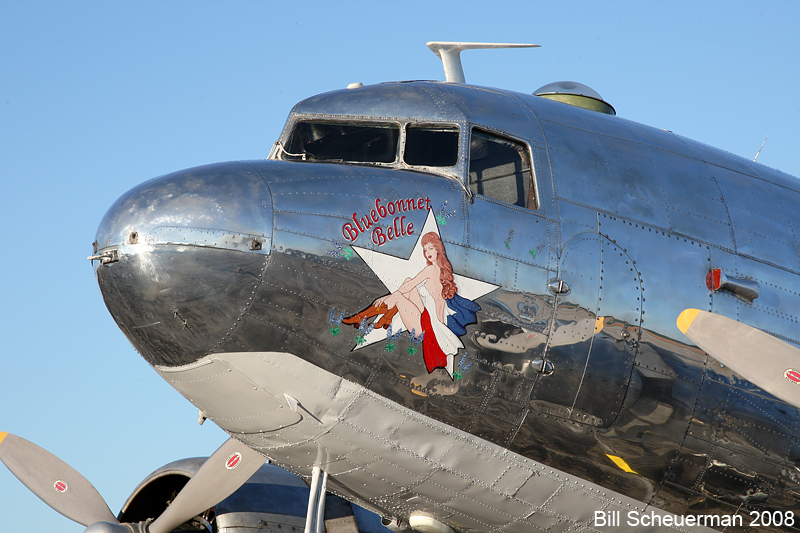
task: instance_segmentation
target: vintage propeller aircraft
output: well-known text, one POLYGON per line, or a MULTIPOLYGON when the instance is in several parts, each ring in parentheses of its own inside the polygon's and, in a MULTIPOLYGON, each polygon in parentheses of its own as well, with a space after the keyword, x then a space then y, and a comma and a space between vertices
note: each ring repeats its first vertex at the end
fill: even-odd
POLYGON ((93 260, 104 301, 122 331, 157 373, 232 437, 196 473, 162 514, 114 517, 78 475, 48 453, 11 434, 0 443, 0 458, 45 502, 94 531, 169 531, 204 517, 212 529, 207 511, 238 488, 268 459, 311 483, 306 524, 322 523, 320 496, 329 491, 380 515, 388 528, 426 533, 606 531, 797 530, 800 498, 797 326, 800 313, 800 183, 796 178, 672 133, 626 121, 592 89, 570 81, 547 85, 530 95, 466 84, 458 55, 467 48, 504 46, 470 43, 428 43, 444 63, 447 80, 356 85, 308 98, 294 107, 267 160, 223 163, 184 170, 147 181, 123 195, 108 211, 98 229, 93 260))

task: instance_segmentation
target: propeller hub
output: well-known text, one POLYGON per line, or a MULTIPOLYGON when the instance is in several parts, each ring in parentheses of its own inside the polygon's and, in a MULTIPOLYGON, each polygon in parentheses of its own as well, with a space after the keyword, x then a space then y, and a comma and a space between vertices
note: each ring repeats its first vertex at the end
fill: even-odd
POLYGON ((88 527, 85 531, 85 533, 131 533, 136 531, 127 526, 122 524, 115 524, 107 522, 96 522, 88 527))

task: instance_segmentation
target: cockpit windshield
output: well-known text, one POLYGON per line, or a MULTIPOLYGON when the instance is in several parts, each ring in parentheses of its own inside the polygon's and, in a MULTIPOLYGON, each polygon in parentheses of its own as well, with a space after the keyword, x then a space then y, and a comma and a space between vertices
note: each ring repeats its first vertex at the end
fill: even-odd
POLYGON ((348 120, 327 117, 316 119, 307 116, 294 122, 285 144, 278 141, 270 157, 289 161, 320 162, 375 166, 439 174, 458 181, 469 196, 475 195, 528 209, 538 209, 539 204, 530 148, 527 143, 473 125, 469 129, 455 123, 420 122, 409 119, 392 121, 369 120, 361 117, 348 120), (466 135, 470 142, 462 148, 462 135, 466 135), (460 154, 468 148, 469 153, 460 154))
POLYGON ((432 168, 453 167, 459 162, 459 127, 454 124, 431 124, 379 122, 350 122, 316 121, 302 120, 295 124, 285 145, 281 147, 280 157, 285 160, 294 161, 364 164, 409 168, 419 167, 432 168))
POLYGON ((458 147, 459 131, 456 126, 447 125, 409 124, 406 129, 406 139, 403 160, 409 165, 436 167, 445 167, 454 166, 458 160, 458 147))
POLYGON ((398 124, 341 124, 326 122, 298 122, 294 127, 284 152, 289 160, 300 159, 307 161, 347 162, 352 163, 393 163, 396 159, 400 128, 398 124))

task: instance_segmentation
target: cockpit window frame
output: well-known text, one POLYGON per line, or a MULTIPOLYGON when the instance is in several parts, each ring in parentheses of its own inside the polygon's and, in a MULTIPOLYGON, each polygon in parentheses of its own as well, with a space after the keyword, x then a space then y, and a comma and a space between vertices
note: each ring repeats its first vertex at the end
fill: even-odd
POLYGON ((321 122, 346 125, 364 125, 389 124, 399 127, 400 131, 396 156, 394 161, 390 163, 357 162, 336 160, 302 161, 308 163, 317 163, 340 164, 359 166, 388 168, 433 174, 456 180, 463 184, 465 169, 465 133, 468 129, 466 122, 452 121, 433 121, 429 119, 399 119, 395 117, 374 117, 335 115, 299 114, 290 117, 285 126, 278 141, 274 145, 269 154, 269 159, 288 161, 296 161, 302 154, 293 154, 287 150, 287 144, 298 123, 305 122, 321 122), (408 126, 426 126, 458 129, 458 149, 455 166, 439 166, 411 165, 405 163, 405 150, 407 131, 408 126))
POLYGON ((536 167, 531 144, 528 140, 481 124, 470 123, 469 128, 469 137, 466 144, 466 152, 464 155, 466 162, 464 172, 464 184, 470 194, 512 207, 534 211, 538 211, 541 205, 536 171, 536 167), (524 207, 485 195, 476 193, 471 190, 470 176, 471 148, 472 137, 474 130, 519 144, 525 151, 529 161, 530 171, 531 202, 526 202, 526 206, 524 207))
POLYGON ((303 157, 302 162, 307 163, 339 164, 374 167, 395 168, 400 160, 404 133, 404 124, 400 121, 389 119, 368 119, 364 117, 351 119, 347 117, 335 117, 303 116, 291 121, 291 127, 287 128, 281 136, 281 140, 276 143, 276 149, 271 152, 270 157, 286 161, 297 161, 293 159, 285 159, 283 154, 293 157, 303 157), (304 154, 294 154, 287 150, 287 146, 298 124, 312 122, 346 126, 392 126, 397 128, 397 143, 395 147, 395 156, 393 161, 385 162, 356 161, 327 159, 317 160, 305 159, 304 154))
POLYGON ((458 167, 459 163, 462 159, 462 149, 461 142, 463 130, 458 123, 446 122, 420 121, 410 121, 403 124, 403 133, 401 141, 401 152, 400 159, 402 163, 410 168, 424 168, 443 169, 447 168, 452 169, 458 167), (418 129, 428 128, 432 130, 450 131, 454 130, 457 136, 455 144, 454 163, 451 165, 425 165, 410 163, 407 160, 406 153, 408 146, 409 129, 418 129))
POLYGON ((459 120, 436 121, 427 118, 423 119, 388 117, 308 114, 298 114, 290 116, 285 125, 280 137, 270 152, 269 159, 296 161, 283 155, 298 157, 300 155, 287 152, 285 145, 299 122, 322 122, 345 125, 390 125, 399 128, 398 145, 394 161, 389 163, 357 162, 338 160, 306 161, 312 163, 342 164, 355 166, 374 167, 419 172, 445 177, 457 181, 468 197, 476 196, 516 208, 538 211, 541 206, 541 202, 533 148, 529 140, 483 124, 459 120), (474 130, 521 145, 530 164, 530 186, 533 192, 526 208, 489 196, 473 193, 470 188, 470 148, 474 130), (440 127, 444 129, 458 129, 458 152, 455 165, 443 167, 416 165, 410 165, 405 162, 405 154, 407 130, 410 127, 440 127))

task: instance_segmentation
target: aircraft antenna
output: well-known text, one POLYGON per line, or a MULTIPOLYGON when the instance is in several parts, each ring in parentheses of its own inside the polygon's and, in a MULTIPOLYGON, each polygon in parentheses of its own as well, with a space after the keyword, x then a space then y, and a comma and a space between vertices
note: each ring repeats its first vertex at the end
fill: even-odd
POLYGON ((758 151, 753 160, 755 162, 760 154, 769 136, 768 134, 758 151))
POLYGON ((486 49, 509 48, 521 48, 540 47, 540 45, 532 44, 492 43, 458 42, 428 42, 427 46, 442 60, 445 73, 446 81, 454 83, 465 83, 465 79, 460 56, 460 51, 468 49, 486 49))

